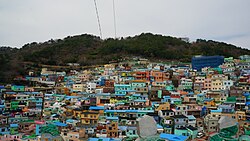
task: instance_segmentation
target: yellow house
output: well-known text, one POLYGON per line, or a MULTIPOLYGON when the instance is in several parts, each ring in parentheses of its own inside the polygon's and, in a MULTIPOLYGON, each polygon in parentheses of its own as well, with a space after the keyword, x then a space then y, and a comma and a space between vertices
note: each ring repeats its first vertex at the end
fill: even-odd
POLYGON ((214 117, 216 117, 227 116, 233 119, 234 119, 239 122, 239 121, 243 121, 246 120, 246 116, 245 112, 241 111, 237 111, 234 113, 227 113, 215 112, 210 114, 214 117))
POLYGON ((246 120, 246 113, 243 111, 236 111, 235 114, 237 120, 239 121, 246 120))
POLYGON ((110 104, 114 104, 118 102, 119 101, 115 98, 110 98, 110 104))
POLYGON ((204 101, 204 105, 213 107, 213 106, 217 105, 215 103, 215 100, 213 99, 205 99, 204 101))
POLYGON ((168 102, 160 104, 159 105, 155 110, 155 111, 166 110, 170 110, 170 103, 168 102))
POLYGON ((116 122, 111 122, 111 123, 106 125, 107 137, 110 138, 118 138, 119 137, 118 128, 118 123, 116 122))
POLYGON ((72 88, 73 90, 73 92, 84 92, 85 91, 85 87, 84 84, 73 84, 72 88))
POLYGON ((99 113, 100 112, 93 111, 90 111, 86 112, 82 112, 81 115, 81 123, 87 125, 97 124, 98 123, 99 113))
POLYGON ((218 90, 222 90, 223 86, 222 80, 220 79, 212 79, 211 86, 211 90, 216 90, 214 91, 218 90))

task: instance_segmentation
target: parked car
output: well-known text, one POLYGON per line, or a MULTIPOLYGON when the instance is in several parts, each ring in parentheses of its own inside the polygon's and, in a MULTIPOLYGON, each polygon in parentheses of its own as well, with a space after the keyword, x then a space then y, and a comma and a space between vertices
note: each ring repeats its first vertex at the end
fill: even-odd
POLYGON ((205 136, 206 135, 202 132, 200 132, 197 134, 197 138, 201 138, 205 136))

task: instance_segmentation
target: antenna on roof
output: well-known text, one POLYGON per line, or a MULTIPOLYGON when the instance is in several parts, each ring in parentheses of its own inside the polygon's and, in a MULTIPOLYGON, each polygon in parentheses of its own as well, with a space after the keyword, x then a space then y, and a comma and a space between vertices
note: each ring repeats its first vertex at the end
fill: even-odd
POLYGON ((99 29, 100 35, 101 40, 102 38, 102 33, 100 21, 98 10, 96 0, 94 0, 95 7, 97 18, 99 29))

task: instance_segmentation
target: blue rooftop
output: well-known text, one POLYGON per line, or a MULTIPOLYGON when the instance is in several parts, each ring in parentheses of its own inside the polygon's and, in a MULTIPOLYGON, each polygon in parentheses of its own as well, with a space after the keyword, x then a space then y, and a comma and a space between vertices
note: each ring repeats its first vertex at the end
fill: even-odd
POLYGON ((10 124, 10 127, 14 128, 18 128, 18 124, 10 124))
POLYGON ((138 97, 142 95, 139 94, 133 94, 133 96, 138 97))
POLYGON ((163 129, 163 127, 161 125, 157 124, 157 128, 159 129, 163 129))
POLYGON ((80 96, 67 96, 64 98, 78 98, 80 96))
POLYGON ((106 138, 89 138, 88 141, 121 141, 122 139, 106 138))
POLYGON ((97 94, 95 95, 97 96, 110 96, 110 93, 99 93, 97 94))
POLYGON ((135 113, 139 112, 152 113, 155 111, 153 110, 105 110, 106 114, 108 112, 115 113, 113 112, 122 113, 135 113))
POLYGON ((195 120, 196 118, 192 115, 187 115, 188 119, 195 120))
POLYGON ((126 96, 126 94, 114 94, 117 96, 126 96))
POLYGON ((127 129, 127 126, 118 126, 118 129, 124 131, 128 130, 127 129))
POLYGON ((116 117, 106 117, 107 120, 118 120, 120 118, 116 117))
POLYGON ((213 100, 213 98, 209 99, 210 98, 206 98, 206 99, 203 100, 205 101, 209 101, 209 102, 213 100))
POLYGON ((188 96, 189 95, 194 95, 194 92, 189 92, 188 96))
POLYGON ((186 141, 188 138, 188 136, 184 136, 171 134, 161 133, 160 136, 160 138, 171 141, 186 141))
POLYGON ((249 100, 248 102, 246 102, 247 107, 249 104, 250 106, 250 104, 249 100))
POLYGON ((140 99, 138 99, 133 101, 137 102, 146 102, 146 100, 140 99))
POLYGON ((54 125, 62 127, 66 127, 67 125, 67 124, 59 122, 54 122, 54 125))
POLYGON ((218 113, 222 112, 222 109, 219 109, 215 110, 211 110, 211 113, 218 113))
POLYGON ((67 119, 66 122, 72 123, 76 120, 71 119, 67 119))
POLYGON ((247 97, 248 95, 249 97, 250 93, 248 92, 244 93, 243 95, 247 97))
POLYGON ((16 94, 16 92, 6 92, 6 94, 16 94))
POLYGON ((206 94, 201 93, 199 94, 196 95, 198 96, 204 96, 206 94))
POLYGON ((93 110, 104 110, 104 106, 90 106, 90 108, 88 109, 93 110))

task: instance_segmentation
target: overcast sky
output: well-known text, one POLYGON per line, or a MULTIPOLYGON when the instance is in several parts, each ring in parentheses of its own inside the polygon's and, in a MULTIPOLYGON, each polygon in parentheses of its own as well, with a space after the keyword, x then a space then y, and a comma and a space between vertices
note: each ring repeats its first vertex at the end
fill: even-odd
MULTIPOLYGON (((148 32, 179 37, 188 37, 192 40, 199 38, 206 39, 210 39, 218 41, 222 41, 250 49, 250 0, 115 0, 116 11, 117 37, 123 37, 136 35, 144 32, 148 32)), ((41 42, 53 39, 63 38, 69 35, 76 35, 86 33, 99 35, 98 27, 94 4, 94 0, 0 0, 0 46, 5 46, 20 47, 26 43, 33 42, 41 42)), ((103 35, 104 38, 110 37, 114 37, 114 28, 112 4, 112 0, 96 0, 97 2, 103 35)))

